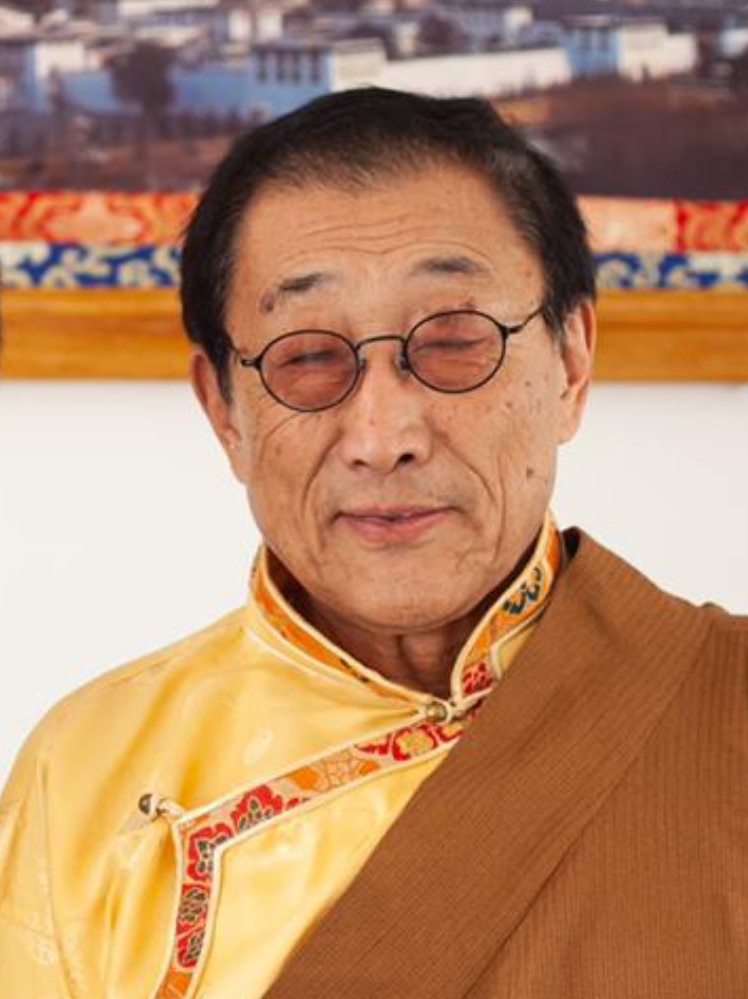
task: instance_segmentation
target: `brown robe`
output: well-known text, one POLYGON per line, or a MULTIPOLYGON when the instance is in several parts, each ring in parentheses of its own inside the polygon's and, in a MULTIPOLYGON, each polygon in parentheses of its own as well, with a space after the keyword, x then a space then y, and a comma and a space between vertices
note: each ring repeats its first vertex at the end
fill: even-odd
POLYGON ((711 607, 699 609, 659 591, 633 569, 583 535, 570 531, 566 540, 574 554, 543 621, 457 748, 422 788, 346 894, 292 956, 266 999, 744 999, 748 996, 748 622, 711 607))

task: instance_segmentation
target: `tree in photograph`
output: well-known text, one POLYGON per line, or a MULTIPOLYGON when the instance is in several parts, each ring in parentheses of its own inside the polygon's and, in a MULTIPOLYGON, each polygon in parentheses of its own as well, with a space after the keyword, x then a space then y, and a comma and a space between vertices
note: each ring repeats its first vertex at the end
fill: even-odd
MULTIPOLYGON (((39 22, 45 17, 53 12, 56 6, 55 0, 33 0, 25 7, 34 17, 35 21, 39 22)), ((24 5, 18 4, 17 6, 22 8, 24 5)))
POLYGON ((394 41, 392 31, 384 25, 365 20, 357 21, 343 36, 350 39, 372 39, 379 40, 383 46, 388 59, 393 59, 397 57, 397 47, 394 41))
POLYGON ((174 53, 153 42, 137 42, 126 52, 111 60, 110 67, 114 92, 122 102, 138 106, 140 113, 136 135, 138 148, 147 184, 150 186, 150 154, 151 140, 156 130, 157 123, 166 113, 174 97, 174 89, 170 76, 174 53))
POLYGON ((457 23, 449 18, 434 14, 428 14, 421 23, 419 33, 419 43, 423 51, 437 54, 464 51, 466 44, 466 39, 464 33, 457 23))

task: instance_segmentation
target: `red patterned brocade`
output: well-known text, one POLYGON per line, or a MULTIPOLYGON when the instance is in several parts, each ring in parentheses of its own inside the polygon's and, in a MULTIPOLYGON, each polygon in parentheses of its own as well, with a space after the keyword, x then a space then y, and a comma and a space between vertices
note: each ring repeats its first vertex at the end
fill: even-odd
POLYGON ((340 788, 428 756, 444 748, 459 738, 477 709, 473 708, 457 721, 439 723, 423 720, 377 737, 370 741, 347 747, 235 796, 209 809, 177 820, 174 827, 179 846, 181 882, 173 946, 168 967, 154 999, 180 999, 187 994, 204 953, 206 934, 215 898, 216 868, 222 850, 251 834, 255 829, 340 788))
POLYGON ((743 252, 748 251, 748 202, 725 203, 721 202, 676 202, 675 206, 678 226, 678 250, 743 252))
POLYGON ((96 244, 101 245, 159 245, 176 243, 196 201, 196 195, 188 193, 59 192, 13 192, 0 194, 0 240, 5 241, 96 244))

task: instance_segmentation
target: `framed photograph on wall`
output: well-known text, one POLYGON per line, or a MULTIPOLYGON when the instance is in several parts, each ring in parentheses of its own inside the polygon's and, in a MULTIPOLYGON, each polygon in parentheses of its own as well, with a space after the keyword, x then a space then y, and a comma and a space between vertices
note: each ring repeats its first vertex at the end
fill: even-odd
POLYGON ((601 323, 600 378, 748 380, 748 15, 711 6, 621 4, 600 0, 549 0, 511 4, 483 0, 33 0, 0 2, 0 240, 7 342, 5 373, 12 377, 183 377, 187 350, 178 319, 177 292, 180 231, 208 174, 234 136, 326 92, 366 84, 440 95, 480 96, 490 101, 560 164, 582 201, 598 261, 601 323))

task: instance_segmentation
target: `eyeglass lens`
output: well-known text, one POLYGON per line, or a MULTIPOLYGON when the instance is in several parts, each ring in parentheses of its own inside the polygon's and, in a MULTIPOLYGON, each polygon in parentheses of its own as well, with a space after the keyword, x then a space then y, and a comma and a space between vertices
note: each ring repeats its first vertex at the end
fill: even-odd
MULTIPOLYGON (((445 392, 461 392, 476 388, 492 376, 503 361, 505 342, 499 328, 489 317, 473 312, 453 312, 428 318, 415 327, 406 340, 406 355, 409 368, 418 379, 431 388, 445 392)), ((273 342, 262 359, 262 376, 268 390, 280 401, 294 408, 312 410, 329 407, 342 400, 355 384, 359 371, 359 362, 355 346, 339 334, 322 331, 302 331, 286 335, 273 342)))

